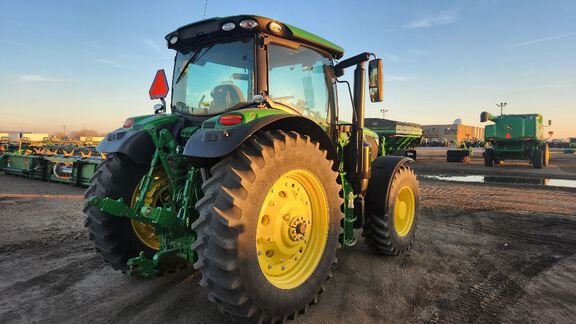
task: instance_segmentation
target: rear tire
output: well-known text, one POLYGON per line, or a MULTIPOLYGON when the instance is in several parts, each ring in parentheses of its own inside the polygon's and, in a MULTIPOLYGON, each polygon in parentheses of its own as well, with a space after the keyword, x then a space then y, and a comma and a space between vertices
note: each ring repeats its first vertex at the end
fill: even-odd
POLYGON ((542 149, 535 149, 533 155, 532 164, 533 162, 533 167, 537 169, 541 169, 543 165, 544 159, 543 153, 542 149))
MULTIPOLYGON (((377 199, 370 199, 367 192, 366 207, 366 222, 363 228, 363 235, 365 238, 365 242, 372 251, 379 254, 390 255, 400 255, 409 249, 413 242, 414 238, 420 211, 420 200, 418 182, 414 171, 406 165, 402 165, 391 178, 390 191, 379 189, 372 194, 380 194, 383 199, 387 199, 388 210, 384 213, 381 209, 381 206, 376 203, 377 199), (407 199, 403 199, 405 195, 407 199)), ((376 174, 381 170, 373 169, 373 179, 386 179, 383 175, 376 174)))
POLYGON ((485 166, 489 167, 493 167, 495 162, 494 153, 495 152, 491 149, 486 149, 484 153, 484 162, 485 166))
MULTIPOLYGON (((131 258, 138 256, 140 251, 144 251, 146 256, 150 258, 154 255, 155 251, 142 243, 135 233, 129 218, 112 216, 102 211, 97 207, 85 203, 83 211, 86 215, 84 226, 88 228, 89 237, 94 243, 96 251, 100 253, 104 260, 109 263, 116 270, 128 270, 127 261, 131 258)), ((100 164, 92 178, 91 183, 84 195, 87 200, 93 195, 102 198, 108 197, 114 199, 123 198, 125 202, 129 203, 137 185, 146 171, 147 167, 136 164, 124 156, 113 154, 109 154, 107 159, 100 164)))
POLYGON ((294 318, 305 311, 309 304, 316 303, 335 262, 335 253, 340 244, 338 238, 341 231, 342 209, 343 200, 339 197, 341 186, 337 183, 338 173, 333 169, 334 161, 327 159, 327 152, 308 137, 294 132, 266 131, 245 142, 238 150, 212 167, 211 171, 212 177, 203 184, 204 197, 195 205, 200 217, 191 225, 198 237, 193 247, 199 256, 195 267, 202 272, 201 285, 209 289, 208 299, 218 304, 219 311, 248 320, 262 322, 276 322, 294 318), (284 180, 286 175, 294 172, 312 175, 313 188, 321 187, 326 197, 305 200, 314 196, 302 180, 284 180), (293 237, 294 229, 300 228, 299 217, 302 213, 304 219, 310 213, 312 221, 302 228, 310 236, 293 237), (316 205, 325 202, 326 227, 314 217, 316 205), (309 201, 310 211, 294 213, 305 201, 309 201), (307 245, 291 255, 289 246, 302 243, 307 245), (315 236, 316 231, 325 228, 325 235, 315 236), (309 263, 300 262, 304 267, 300 268, 297 261, 316 260, 309 263), (260 233, 274 232, 266 238, 260 233), (287 249, 275 249, 276 245, 281 245, 287 249), (274 235, 277 228, 283 235, 274 235), (298 196, 303 190, 306 194, 298 196))

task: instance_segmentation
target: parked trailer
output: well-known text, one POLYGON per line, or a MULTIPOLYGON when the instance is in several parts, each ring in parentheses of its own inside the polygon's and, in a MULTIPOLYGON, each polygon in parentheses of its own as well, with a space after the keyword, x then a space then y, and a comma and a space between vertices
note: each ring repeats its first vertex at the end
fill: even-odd
POLYGON ((377 134, 380 141, 379 149, 382 155, 406 156, 416 160, 417 154, 415 148, 422 141, 422 128, 419 124, 376 118, 366 118, 366 126, 368 127, 377 134))

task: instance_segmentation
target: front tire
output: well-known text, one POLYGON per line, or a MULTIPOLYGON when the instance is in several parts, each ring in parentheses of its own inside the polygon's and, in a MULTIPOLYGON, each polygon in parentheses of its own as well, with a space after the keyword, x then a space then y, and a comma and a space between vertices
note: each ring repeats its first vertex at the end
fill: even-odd
POLYGON ((326 151, 308 137, 292 132, 266 131, 252 138, 233 154, 216 164, 211 170, 212 177, 203 184, 204 197, 195 205, 200 217, 192 226, 199 237, 193 247, 200 257, 194 266, 202 272, 201 285, 208 287, 210 300, 218 304, 220 311, 246 319, 267 322, 283 321, 305 311, 308 305, 317 302, 318 294, 324 290, 325 281, 331 276, 331 268, 335 261, 335 253, 339 245, 338 237, 341 231, 340 221, 343 217, 341 206, 343 202, 339 194, 341 187, 337 182, 338 174, 333 167, 334 161, 327 159, 326 151))
MULTIPOLYGON (((384 189, 387 184, 377 183, 378 189, 374 191, 368 191, 365 208, 366 212, 366 222, 364 226, 363 236, 365 237, 365 242, 373 252, 386 255, 399 255, 411 248, 414 238, 420 211, 420 200, 418 182, 414 172, 408 165, 401 165, 392 176, 388 192, 384 189), (387 199, 387 211, 383 209, 376 197, 369 197, 368 195, 379 195, 383 199, 387 199)), ((377 173, 388 170, 379 170, 374 167, 372 179, 379 182, 387 177, 377 173)))
POLYGON ((543 152, 543 166, 547 166, 549 165, 550 155, 550 151, 548 143, 544 143, 542 148, 543 152))

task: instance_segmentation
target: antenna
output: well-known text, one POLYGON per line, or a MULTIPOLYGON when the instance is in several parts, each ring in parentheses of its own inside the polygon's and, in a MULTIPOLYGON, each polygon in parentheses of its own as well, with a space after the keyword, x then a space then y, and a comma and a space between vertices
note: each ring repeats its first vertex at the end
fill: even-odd
POLYGON ((207 8, 208 2, 208 0, 205 0, 204 7, 203 15, 203 19, 205 19, 206 15, 207 8))

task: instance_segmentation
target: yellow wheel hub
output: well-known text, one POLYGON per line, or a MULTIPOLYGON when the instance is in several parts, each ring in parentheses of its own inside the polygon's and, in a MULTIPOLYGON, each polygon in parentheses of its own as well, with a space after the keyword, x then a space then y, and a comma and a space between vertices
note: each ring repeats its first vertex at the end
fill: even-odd
MULTIPOLYGON (((154 181, 150 189, 146 194, 144 204, 148 206, 156 207, 164 201, 166 201, 170 198, 168 189, 167 191, 168 181, 160 171, 157 175, 155 172, 154 181)), ((155 233, 155 229, 153 225, 143 223, 133 219, 131 219, 131 224, 136 235, 143 244, 154 250, 160 250, 160 239, 155 233)), ((132 198, 131 206, 135 206, 137 198, 140 194, 139 185, 134 192, 132 198)))
POLYGON ((309 278, 315 270, 322 257, 327 240, 329 225, 328 205, 325 191, 318 179, 310 172, 300 169, 290 171, 284 174, 272 185, 262 205, 258 220, 256 235, 256 249, 261 270, 268 281, 273 285, 281 289, 292 289, 299 286, 309 278))
POLYGON ((397 234, 402 237, 407 235, 412 227, 414 221, 415 209, 415 201, 414 194, 411 188, 407 186, 403 186, 400 190, 396 198, 394 209, 394 226, 397 234))

